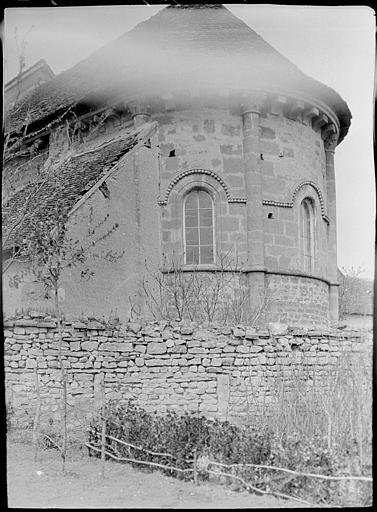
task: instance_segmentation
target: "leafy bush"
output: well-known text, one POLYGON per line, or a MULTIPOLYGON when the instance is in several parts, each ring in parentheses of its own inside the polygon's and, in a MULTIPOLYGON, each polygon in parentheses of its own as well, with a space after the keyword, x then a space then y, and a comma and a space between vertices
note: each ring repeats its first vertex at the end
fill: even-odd
MULTIPOLYGON (((318 503, 341 505, 348 491, 344 482, 311 478, 263 468, 246 467, 241 464, 253 464, 279 467, 298 471, 328 475, 337 475, 342 469, 342 465, 336 453, 328 448, 326 437, 317 435, 307 438, 297 433, 290 435, 276 436, 267 426, 248 425, 238 426, 226 421, 212 420, 194 413, 179 414, 174 411, 170 411, 163 415, 149 413, 131 401, 124 403, 110 401, 106 407, 107 435, 153 452, 153 454, 127 446, 107 438, 107 451, 119 457, 152 462, 184 469, 192 468, 195 451, 198 459, 206 462, 203 467, 199 463, 199 474, 202 479, 209 479, 205 470, 209 461, 225 464, 240 464, 241 466, 220 469, 228 474, 230 483, 238 476, 253 485, 262 489, 302 498, 318 503)), ((101 418, 99 414, 91 423, 89 430, 89 443, 99 447, 101 436, 101 418)), ((363 501, 367 502, 370 497, 369 486, 364 483, 365 489, 363 501)), ((178 478, 192 478, 192 473, 177 473, 178 478)), ((135 462, 135 467, 151 470, 149 466, 141 466, 135 462)), ((168 469, 164 469, 165 474, 177 474, 168 469)), ((99 452, 92 451, 93 456, 99 456, 99 452)))
MULTIPOLYGON (((120 456, 157 462, 164 464, 172 464, 181 469, 191 468, 195 449, 197 456, 211 456, 214 461, 229 463, 249 462, 262 463, 269 455, 270 446, 269 437, 264 436, 252 427, 240 427, 233 425, 226 421, 212 420, 196 414, 187 412, 180 415, 174 411, 169 411, 164 415, 147 412, 130 401, 124 404, 112 401, 106 406, 107 435, 155 452, 172 454, 174 458, 148 454, 109 440, 109 447, 120 456)), ((98 445, 100 441, 101 423, 99 416, 92 421, 89 431, 89 442, 98 445)))

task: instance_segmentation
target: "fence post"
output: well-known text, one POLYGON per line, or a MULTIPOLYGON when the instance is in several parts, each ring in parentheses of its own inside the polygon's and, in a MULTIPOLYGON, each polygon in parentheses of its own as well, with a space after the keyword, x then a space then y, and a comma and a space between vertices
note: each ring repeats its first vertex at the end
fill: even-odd
POLYGON ((106 406, 105 389, 105 382, 104 373, 102 373, 101 384, 101 419, 102 423, 101 436, 101 477, 104 478, 105 476, 105 459, 106 437, 106 425, 105 410, 106 406))
POLYGON ((37 364, 34 369, 35 383, 35 387, 37 398, 37 406, 35 415, 34 419, 33 432, 34 458, 34 462, 37 460, 38 446, 39 428, 40 420, 41 404, 41 400, 39 384, 38 367, 37 364))
POLYGON ((194 451, 194 465, 193 469, 194 481, 195 485, 198 485, 198 481, 197 466, 197 449, 195 446, 194 451))

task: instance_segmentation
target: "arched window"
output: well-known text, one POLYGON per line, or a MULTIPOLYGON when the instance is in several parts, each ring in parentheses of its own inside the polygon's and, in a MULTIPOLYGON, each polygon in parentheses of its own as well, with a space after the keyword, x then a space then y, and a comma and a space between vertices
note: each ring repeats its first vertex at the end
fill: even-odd
POLYGON ((185 253, 185 263, 194 265, 199 264, 209 264, 214 263, 214 205, 210 194, 203 190, 199 189, 194 189, 186 197, 184 203, 184 231, 185 253))
POLYGON ((311 272, 313 271, 314 263, 314 246, 315 242, 314 233, 314 206, 313 202, 310 198, 306 198, 301 202, 300 209, 300 235, 302 262, 304 271, 311 272))

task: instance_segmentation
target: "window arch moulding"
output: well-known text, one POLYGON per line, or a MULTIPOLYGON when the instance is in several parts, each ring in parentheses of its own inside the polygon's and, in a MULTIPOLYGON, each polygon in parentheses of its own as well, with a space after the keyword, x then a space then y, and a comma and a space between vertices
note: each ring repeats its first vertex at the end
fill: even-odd
POLYGON ((176 185, 183 179, 188 176, 199 175, 203 175, 208 176, 216 180, 221 186, 225 193, 228 203, 246 204, 248 199, 241 197, 232 197, 228 186, 222 178, 218 174, 213 171, 205 169, 191 169, 180 173, 174 178, 170 182, 164 194, 163 199, 159 199, 158 202, 159 205, 163 206, 167 205, 169 198, 171 192, 176 185))
POLYGON ((317 184, 311 181, 306 180, 301 182, 297 185, 295 187, 292 192, 290 196, 290 201, 287 201, 263 200, 263 205, 272 206, 282 207, 287 208, 293 208, 295 201, 297 195, 302 188, 306 186, 311 186, 316 191, 319 201, 320 205, 321 215, 324 221, 328 224, 331 224, 325 210, 325 205, 322 192, 321 191, 317 184))

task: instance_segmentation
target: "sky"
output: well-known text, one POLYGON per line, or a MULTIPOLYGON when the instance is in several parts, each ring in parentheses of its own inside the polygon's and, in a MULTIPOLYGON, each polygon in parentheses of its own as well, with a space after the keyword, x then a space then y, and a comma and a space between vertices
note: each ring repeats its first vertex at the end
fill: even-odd
MULTIPOLYGON (((353 116, 349 134, 336 150, 335 157, 337 192, 338 262, 339 268, 352 269, 362 269, 362 276, 370 278, 374 277, 375 235, 375 182, 373 154, 375 38, 375 15, 373 10, 366 6, 317 6, 251 5, 223 4, 235 15, 240 18, 281 53, 299 67, 303 72, 336 90, 348 104, 353 116)), ((6 82, 18 73, 20 51, 24 43, 25 66, 29 67, 44 57, 56 75, 90 55, 94 51, 158 12, 164 6, 125 5, 116 6, 25 8, 6 8, 2 35, 4 42, 4 70, 6 82)))

